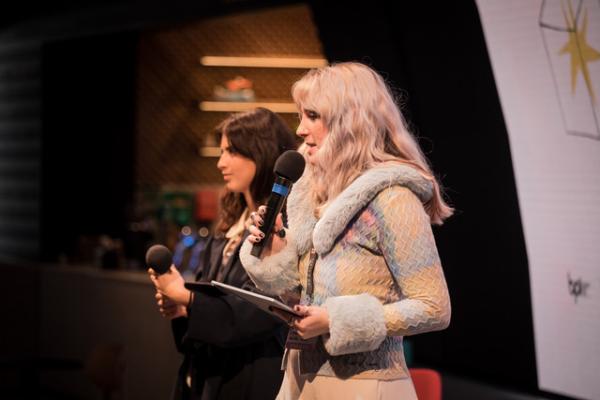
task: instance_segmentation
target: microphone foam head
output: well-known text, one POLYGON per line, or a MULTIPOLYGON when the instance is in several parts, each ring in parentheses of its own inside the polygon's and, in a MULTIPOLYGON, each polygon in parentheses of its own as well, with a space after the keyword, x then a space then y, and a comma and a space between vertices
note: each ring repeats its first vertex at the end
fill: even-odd
POLYGON ((152 246, 147 250, 146 255, 146 262, 147 266, 153 269, 159 274, 163 274, 167 272, 172 264, 172 254, 170 250, 166 247, 162 245, 157 244, 152 246))
POLYGON ((302 175, 304 171, 305 165, 305 160, 303 156, 298 152, 294 150, 288 150, 279 156, 275 163, 274 170, 275 174, 286 178, 295 183, 302 175))

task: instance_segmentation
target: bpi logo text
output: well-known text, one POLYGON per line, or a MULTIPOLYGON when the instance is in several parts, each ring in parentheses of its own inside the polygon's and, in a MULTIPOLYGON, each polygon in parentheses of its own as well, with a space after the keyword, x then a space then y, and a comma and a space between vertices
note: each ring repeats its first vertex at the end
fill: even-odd
POLYGON ((577 301, 580 296, 587 297, 587 291, 589 287, 589 283, 585 282, 580 278, 573 280, 570 275, 570 273, 567 274, 568 282, 569 292, 571 296, 573 296, 575 303, 577 303, 577 301))

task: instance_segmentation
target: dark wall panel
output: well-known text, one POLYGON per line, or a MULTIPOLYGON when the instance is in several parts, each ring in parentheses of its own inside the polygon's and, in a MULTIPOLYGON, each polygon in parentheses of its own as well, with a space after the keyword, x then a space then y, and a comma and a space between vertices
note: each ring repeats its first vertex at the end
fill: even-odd
POLYGON ((133 175, 133 142, 135 65, 137 33, 121 33, 56 42, 43 47, 43 158, 42 195, 44 199, 42 215, 43 258, 54 261, 60 252, 71 252, 79 234, 104 234, 120 237, 125 229, 127 208, 131 203, 133 175))
POLYGON ((14 43, 7 44, 0 40, 0 257, 9 260, 34 260, 38 258, 40 241, 39 222, 40 151, 41 134, 39 114, 41 109, 40 98, 41 85, 40 70, 40 52, 38 44, 14 43))

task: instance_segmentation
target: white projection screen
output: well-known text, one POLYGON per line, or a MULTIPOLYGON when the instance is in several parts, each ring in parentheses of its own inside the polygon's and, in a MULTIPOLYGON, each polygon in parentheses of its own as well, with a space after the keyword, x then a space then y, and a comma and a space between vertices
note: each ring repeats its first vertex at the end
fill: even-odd
POLYGON ((600 0, 476 0, 508 132, 530 272, 538 381, 540 389, 584 399, 600 399, 600 0))

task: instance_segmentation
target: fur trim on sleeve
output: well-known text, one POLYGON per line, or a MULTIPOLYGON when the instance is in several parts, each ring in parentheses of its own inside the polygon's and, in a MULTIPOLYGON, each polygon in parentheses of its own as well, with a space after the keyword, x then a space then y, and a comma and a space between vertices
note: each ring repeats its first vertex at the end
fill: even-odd
POLYGON ((327 352, 331 355, 339 355, 370 351, 377 349, 385 339, 387 334, 383 306, 376 297, 366 294, 331 297, 326 300, 323 306, 328 310, 330 325, 330 333, 323 336, 323 343, 327 352))
POLYGON ((278 296, 297 289, 299 285, 298 258, 295 244, 292 237, 288 233, 288 244, 282 251, 272 256, 266 257, 262 260, 251 255, 252 244, 248 241, 244 242, 240 250, 240 259, 244 268, 258 289, 268 294, 278 296))

